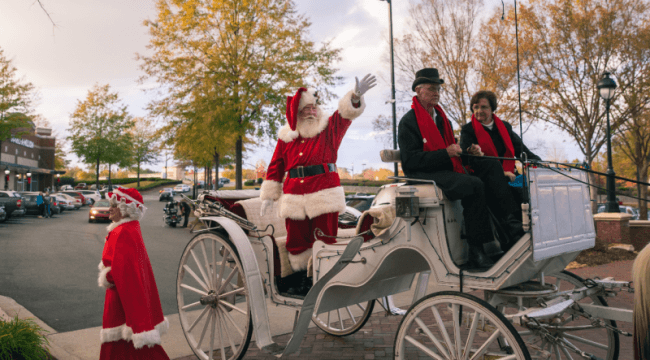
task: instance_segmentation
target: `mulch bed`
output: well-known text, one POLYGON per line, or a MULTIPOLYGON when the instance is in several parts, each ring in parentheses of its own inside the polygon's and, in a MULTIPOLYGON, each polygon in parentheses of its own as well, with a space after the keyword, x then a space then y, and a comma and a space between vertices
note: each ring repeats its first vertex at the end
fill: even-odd
POLYGON ((591 249, 582 251, 575 260, 576 263, 583 264, 588 267, 592 267, 607 264, 612 262, 630 260, 634 260, 638 253, 616 248, 605 250, 599 250, 591 249))

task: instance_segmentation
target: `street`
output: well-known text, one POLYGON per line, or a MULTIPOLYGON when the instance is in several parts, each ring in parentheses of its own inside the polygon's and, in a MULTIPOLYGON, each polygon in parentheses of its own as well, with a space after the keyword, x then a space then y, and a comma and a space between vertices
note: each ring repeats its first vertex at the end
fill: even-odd
MULTIPOLYGON (((40 219, 34 216, 10 219, 0 225, 0 295, 11 297, 60 333, 102 325, 104 289, 98 287, 97 280, 99 264, 109 223, 88 223, 88 206, 76 210, 66 211, 52 219, 40 219)), ((152 265, 165 315, 177 313, 175 283, 179 260, 185 246, 191 237, 188 229, 164 227, 162 219, 164 202, 158 202, 158 190, 143 192, 144 203, 148 208, 141 225, 144 240, 152 265)))

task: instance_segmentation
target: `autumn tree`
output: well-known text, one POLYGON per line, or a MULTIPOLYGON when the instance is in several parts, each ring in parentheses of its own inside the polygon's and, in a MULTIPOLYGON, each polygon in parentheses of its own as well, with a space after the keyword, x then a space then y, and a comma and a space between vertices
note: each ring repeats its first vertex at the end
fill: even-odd
POLYGON ((139 117, 132 120, 134 124, 130 131, 132 142, 131 148, 133 153, 133 161, 136 165, 137 177, 137 186, 140 187, 140 177, 142 165, 155 163, 158 159, 157 146, 157 139, 155 136, 155 130, 152 121, 145 118, 139 117))
MULTIPOLYGON (((232 0, 156 0, 157 15, 155 20, 145 21, 151 38, 148 47, 152 52, 151 56, 139 55, 145 75, 142 79, 155 79, 161 87, 159 99, 151 103, 152 114, 168 120, 183 121, 191 103, 215 104, 217 99, 224 109, 228 109, 228 117, 220 117, 205 113, 218 128, 231 129, 235 137, 237 188, 241 189, 242 158, 244 138, 250 136, 259 139, 275 135, 280 125, 284 123, 287 96, 303 85, 319 89, 324 100, 332 97, 327 88, 338 82, 331 64, 339 59, 339 51, 330 48, 328 42, 319 47, 305 37, 311 23, 296 12, 295 2, 288 0, 262 0, 251 2, 232 0)), ((207 132, 202 136, 213 136, 207 132)))
POLYGON ((99 173, 101 164, 117 164, 125 161, 130 156, 130 136, 127 132, 133 124, 129 118, 126 105, 122 105, 117 92, 111 92, 110 85, 96 85, 89 91, 84 101, 78 100, 76 108, 71 115, 69 131, 71 135, 67 138, 70 142, 72 151, 86 164, 94 164, 96 171, 96 183, 99 188, 99 173))
POLYGON ((34 88, 31 83, 22 81, 17 78, 16 69, 12 64, 10 60, 6 58, 2 49, 0 49, 0 141, 10 138, 14 129, 30 127, 30 114, 32 110, 32 104, 34 96, 34 88))

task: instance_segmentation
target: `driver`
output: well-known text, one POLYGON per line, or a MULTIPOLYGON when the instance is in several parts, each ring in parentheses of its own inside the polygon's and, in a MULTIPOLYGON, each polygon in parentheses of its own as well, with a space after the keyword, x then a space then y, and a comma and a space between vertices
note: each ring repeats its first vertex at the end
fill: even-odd
POLYGON ((301 295, 308 293, 311 282, 306 276, 307 265, 312 254, 312 247, 315 240, 321 240, 329 244, 334 243, 338 228, 338 213, 345 210, 345 197, 336 168, 337 154, 341 142, 353 119, 361 115, 366 105, 362 95, 377 84, 375 77, 369 74, 361 80, 356 79, 356 86, 339 101, 338 109, 330 118, 323 114, 316 91, 312 89, 300 88, 295 95, 287 98, 286 118, 288 123, 279 131, 279 139, 269 166, 266 178, 261 187, 262 215, 271 207, 274 201, 280 200, 280 216, 286 219, 287 240, 286 247, 289 253, 290 264, 294 272, 306 272, 298 289, 291 289, 301 295), (314 232, 317 227, 328 237, 315 237, 314 232), (287 177, 283 184, 286 171, 287 177))
MULTIPOLYGON (((516 219, 517 204, 504 179, 503 170, 498 160, 480 158, 471 160, 472 174, 467 174, 462 163, 468 159, 461 159, 462 150, 455 140, 451 123, 438 103, 440 99, 440 89, 443 82, 436 68, 426 68, 417 72, 411 89, 417 93, 413 98, 411 109, 400 120, 398 136, 403 171, 407 177, 422 179, 433 180, 451 201, 461 199, 471 260, 477 268, 488 268, 495 264, 485 253, 483 245, 493 241, 493 234, 489 218, 488 207, 513 238, 523 235, 522 223, 516 219)), ((467 152, 481 156, 481 148, 473 144, 467 152)))

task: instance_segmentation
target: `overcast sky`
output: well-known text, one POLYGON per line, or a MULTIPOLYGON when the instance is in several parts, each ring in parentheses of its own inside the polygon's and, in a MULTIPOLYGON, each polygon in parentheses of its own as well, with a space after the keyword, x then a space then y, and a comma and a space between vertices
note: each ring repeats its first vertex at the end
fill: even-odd
MULTIPOLYGON (((152 98, 143 89, 157 84, 138 84, 137 79, 143 75, 135 58, 136 53, 147 54, 146 46, 149 40, 143 20, 156 18, 152 0, 112 0, 108 1, 88 0, 41 0, 56 24, 55 28, 35 0, 1 0, 0 5, 0 45, 23 79, 34 84, 41 96, 35 111, 45 117, 60 136, 67 136, 68 120, 78 101, 85 99, 88 91, 94 84, 110 84, 128 106, 129 112, 136 116, 146 116, 145 106, 152 98)), ((360 172, 363 167, 393 167, 381 163, 378 152, 384 147, 372 134, 372 120, 381 114, 391 117, 391 107, 385 103, 390 97, 390 64, 386 61, 388 54, 388 4, 378 0, 296 0, 298 11, 311 19, 310 38, 317 42, 332 40, 332 47, 342 48, 342 61, 335 66, 340 69, 338 75, 344 77, 344 84, 334 90, 340 97, 354 86, 354 77, 371 73, 379 75, 379 84, 366 95, 368 106, 364 114, 353 123, 344 140, 339 153, 338 165, 360 172)), ((393 22, 395 38, 408 31, 408 0, 393 3, 393 22)), ((570 158, 583 158, 575 145, 557 140, 547 144, 547 149, 556 147, 570 158)), ((262 158, 268 163, 273 155, 271 146, 247 153, 244 168, 262 158)), ((552 134, 533 130, 525 134, 526 142, 532 144, 543 138, 569 139, 556 131, 552 134)), ((499 0, 486 0, 486 11, 500 2, 499 0)), ((151 167, 158 170, 162 168, 159 164, 151 167)), ((544 156, 546 151, 541 150, 539 155, 544 156)), ((69 159, 76 161, 74 156, 70 154, 69 159)), ((334 109, 334 102, 327 107, 334 109)), ((398 121, 402 114, 398 112, 398 121)))

